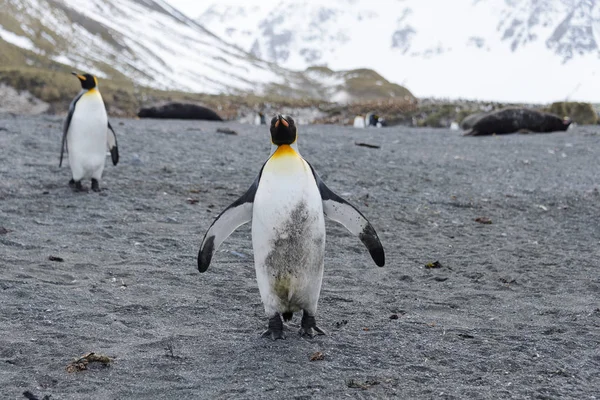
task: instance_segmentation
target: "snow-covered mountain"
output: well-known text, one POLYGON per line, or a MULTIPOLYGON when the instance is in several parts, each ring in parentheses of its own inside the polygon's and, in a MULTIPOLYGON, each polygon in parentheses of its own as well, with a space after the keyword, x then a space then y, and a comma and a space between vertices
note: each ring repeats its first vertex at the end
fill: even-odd
MULTIPOLYGON (((29 67, 66 70, 65 65, 77 70, 93 73, 100 77, 133 81, 138 85, 160 89, 215 94, 226 93, 283 94, 287 96, 329 99, 352 99, 352 88, 348 85, 356 74, 374 77, 371 73, 346 71, 321 74, 308 71, 291 71, 252 55, 242 49, 224 41, 162 0, 0 0, 0 54, 0 68, 8 66, 19 68, 29 67)), ((406 89, 388 82, 376 73, 373 82, 384 82, 386 90, 383 96, 405 95, 406 89)))
POLYGON ((84 2, 73 0, 1 0, 4 17, 0 24, 0 37, 7 42, 83 71, 89 71, 103 77, 109 75, 110 68, 133 78, 141 85, 165 89, 195 90, 213 93, 235 89, 248 90, 269 82, 283 83, 283 78, 270 64, 254 59, 241 50, 224 42, 162 1, 129 0, 88 0, 84 2))
POLYGON ((214 0, 196 20, 202 25, 222 38, 259 57, 288 68, 301 70, 311 65, 322 65, 334 69, 373 68, 390 80, 406 86, 417 96, 484 99, 506 101, 545 102, 567 99, 600 102, 600 0, 328 0, 282 0, 278 2, 257 2, 253 5, 240 5, 232 0, 214 0))

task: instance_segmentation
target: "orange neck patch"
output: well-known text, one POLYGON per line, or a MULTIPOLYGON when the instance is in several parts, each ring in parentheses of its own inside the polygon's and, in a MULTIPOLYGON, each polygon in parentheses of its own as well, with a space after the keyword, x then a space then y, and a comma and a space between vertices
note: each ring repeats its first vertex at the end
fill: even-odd
POLYGON ((289 145, 280 145, 277 149, 273 154, 271 158, 278 158, 290 156, 298 157, 298 153, 289 145))

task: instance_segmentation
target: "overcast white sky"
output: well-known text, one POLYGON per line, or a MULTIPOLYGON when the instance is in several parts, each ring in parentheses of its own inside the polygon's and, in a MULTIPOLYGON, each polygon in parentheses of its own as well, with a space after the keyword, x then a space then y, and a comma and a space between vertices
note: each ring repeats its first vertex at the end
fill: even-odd
POLYGON ((214 4, 218 3, 228 5, 240 5, 251 6, 255 4, 273 4, 279 2, 279 0, 164 0, 191 18, 195 18, 202 14, 207 8, 214 4))

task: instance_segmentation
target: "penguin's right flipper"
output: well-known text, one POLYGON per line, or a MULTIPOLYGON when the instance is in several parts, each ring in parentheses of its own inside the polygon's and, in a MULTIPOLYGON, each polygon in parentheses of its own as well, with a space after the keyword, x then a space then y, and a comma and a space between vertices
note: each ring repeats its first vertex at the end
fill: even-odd
POLYGON ((323 207, 323 211, 326 217, 343 225, 346 229, 359 238, 368 250, 373 260, 377 266, 381 267, 385 265, 385 256, 383 247, 374 228, 362 213, 351 204, 329 189, 320 178, 312 166, 309 164, 321 195, 323 207))
POLYGON ((113 164, 114 165, 116 166, 119 160, 119 154, 118 150, 116 134, 110 123, 111 122, 108 122, 108 126, 109 130, 108 135, 108 147, 110 151, 113 164))
POLYGON ((63 132, 61 146, 61 151, 59 163, 59 167, 62 166, 62 163, 64 152, 67 148, 66 143, 67 139, 67 135, 75 108, 77 102, 82 96, 85 92, 83 89, 73 100, 70 104, 67 117, 64 122, 63 127, 63 132))
POLYGON ((209 266, 213 255, 224 240, 236 229, 240 226, 250 221, 252 217, 253 203, 263 168, 247 192, 225 209, 214 221, 206 233, 202 242, 198 255, 198 268, 200 272, 205 272, 209 266))

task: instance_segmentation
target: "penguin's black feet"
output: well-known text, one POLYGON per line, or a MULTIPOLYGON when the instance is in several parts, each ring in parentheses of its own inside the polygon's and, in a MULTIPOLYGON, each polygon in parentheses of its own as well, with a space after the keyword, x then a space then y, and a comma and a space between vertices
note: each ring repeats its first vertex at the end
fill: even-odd
POLYGON ((263 331, 262 337, 270 337, 274 341, 278 339, 286 339, 285 335, 283 331, 284 325, 280 314, 276 314, 276 315, 269 319, 268 329, 264 333, 263 331))
POLYGON ((301 321, 301 325, 300 332, 301 336, 308 336, 312 338, 316 335, 326 335, 326 332, 319 328, 316 324, 315 317, 311 315, 304 309, 303 316, 301 321))
POLYGON ((74 191, 79 192, 87 192, 87 190, 83 188, 81 181, 74 181, 74 179, 72 179, 69 181, 69 185, 74 191))
POLYGON ((91 189, 95 192, 100 192, 101 190, 99 186, 99 181, 93 178, 91 180, 91 189))

